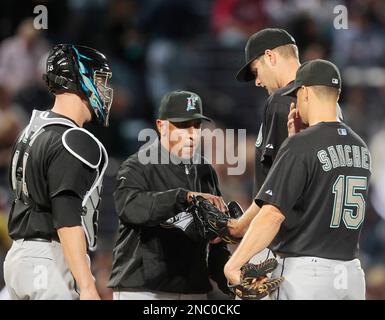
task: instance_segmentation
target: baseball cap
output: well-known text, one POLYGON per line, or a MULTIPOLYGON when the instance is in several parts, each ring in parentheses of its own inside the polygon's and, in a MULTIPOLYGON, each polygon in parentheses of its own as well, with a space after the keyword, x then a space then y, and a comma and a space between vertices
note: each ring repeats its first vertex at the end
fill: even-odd
POLYGON ((320 59, 316 59, 303 63, 297 71, 295 80, 292 88, 282 94, 283 95, 290 95, 295 96, 298 89, 302 86, 314 86, 316 85, 333 87, 341 90, 341 76, 337 66, 329 61, 320 59))
POLYGON ((172 122, 181 122, 193 120, 204 120, 211 121, 211 119, 203 115, 203 111, 201 98, 197 94, 193 92, 187 91, 178 90, 167 93, 162 99, 160 105, 158 119, 163 120, 168 120, 172 122))
POLYGON ((237 72, 236 78, 238 81, 245 82, 253 80, 254 76, 250 69, 250 65, 255 59, 264 54, 265 50, 269 49, 273 49, 280 46, 288 44, 296 44, 295 39, 286 31, 282 29, 276 28, 268 28, 260 31, 251 35, 247 42, 245 49, 245 58, 246 64, 237 72))

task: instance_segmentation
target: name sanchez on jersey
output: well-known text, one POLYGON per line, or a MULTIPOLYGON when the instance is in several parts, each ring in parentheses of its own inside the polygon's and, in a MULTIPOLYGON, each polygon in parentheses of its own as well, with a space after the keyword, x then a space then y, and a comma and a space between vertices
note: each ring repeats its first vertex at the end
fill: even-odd
POLYGON ((325 149, 318 151, 317 155, 319 160, 322 165, 322 169, 326 172, 339 167, 352 167, 361 168, 369 170, 371 169, 370 162, 370 155, 369 151, 366 147, 354 145, 332 145, 325 149))

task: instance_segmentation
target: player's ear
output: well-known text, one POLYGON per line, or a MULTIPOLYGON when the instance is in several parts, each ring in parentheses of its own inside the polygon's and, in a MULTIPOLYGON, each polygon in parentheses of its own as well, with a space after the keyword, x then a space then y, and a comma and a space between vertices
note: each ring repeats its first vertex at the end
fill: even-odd
POLYGON ((166 132, 167 125, 167 121, 162 121, 164 120, 157 119, 156 122, 157 129, 159 133, 161 136, 165 136, 167 131, 166 132))
POLYGON ((267 62, 268 60, 269 65, 274 66, 276 63, 276 57, 275 53, 271 50, 267 49, 266 51, 265 49, 265 53, 264 55, 267 62))

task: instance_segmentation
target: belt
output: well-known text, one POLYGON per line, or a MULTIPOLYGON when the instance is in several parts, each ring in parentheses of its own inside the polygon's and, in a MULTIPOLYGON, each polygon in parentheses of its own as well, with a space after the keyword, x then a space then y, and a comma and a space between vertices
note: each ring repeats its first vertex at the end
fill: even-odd
POLYGON ((47 242, 49 243, 53 241, 51 239, 39 238, 26 238, 22 240, 26 241, 30 241, 41 242, 47 242))
POLYGON ((287 258, 295 257, 299 257, 301 255, 291 254, 283 253, 279 252, 275 252, 273 253, 276 258, 277 258, 277 257, 282 259, 287 258))

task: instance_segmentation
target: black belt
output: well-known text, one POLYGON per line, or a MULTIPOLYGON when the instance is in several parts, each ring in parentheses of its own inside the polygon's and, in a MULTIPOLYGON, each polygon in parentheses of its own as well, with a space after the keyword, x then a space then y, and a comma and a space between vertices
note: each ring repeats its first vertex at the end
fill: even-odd
POLYGON ((275 257, 278 257, 283 259, 285 258, 298 257, 301 255, 291 254, 283 253, 279 252, 275 252, 273 253, 275 257))
POLYGON ((52 242, 52 239, 38 238, 26 238, 22 240, 27 241, 43 242, 48 242, 48 243, 52 242))

